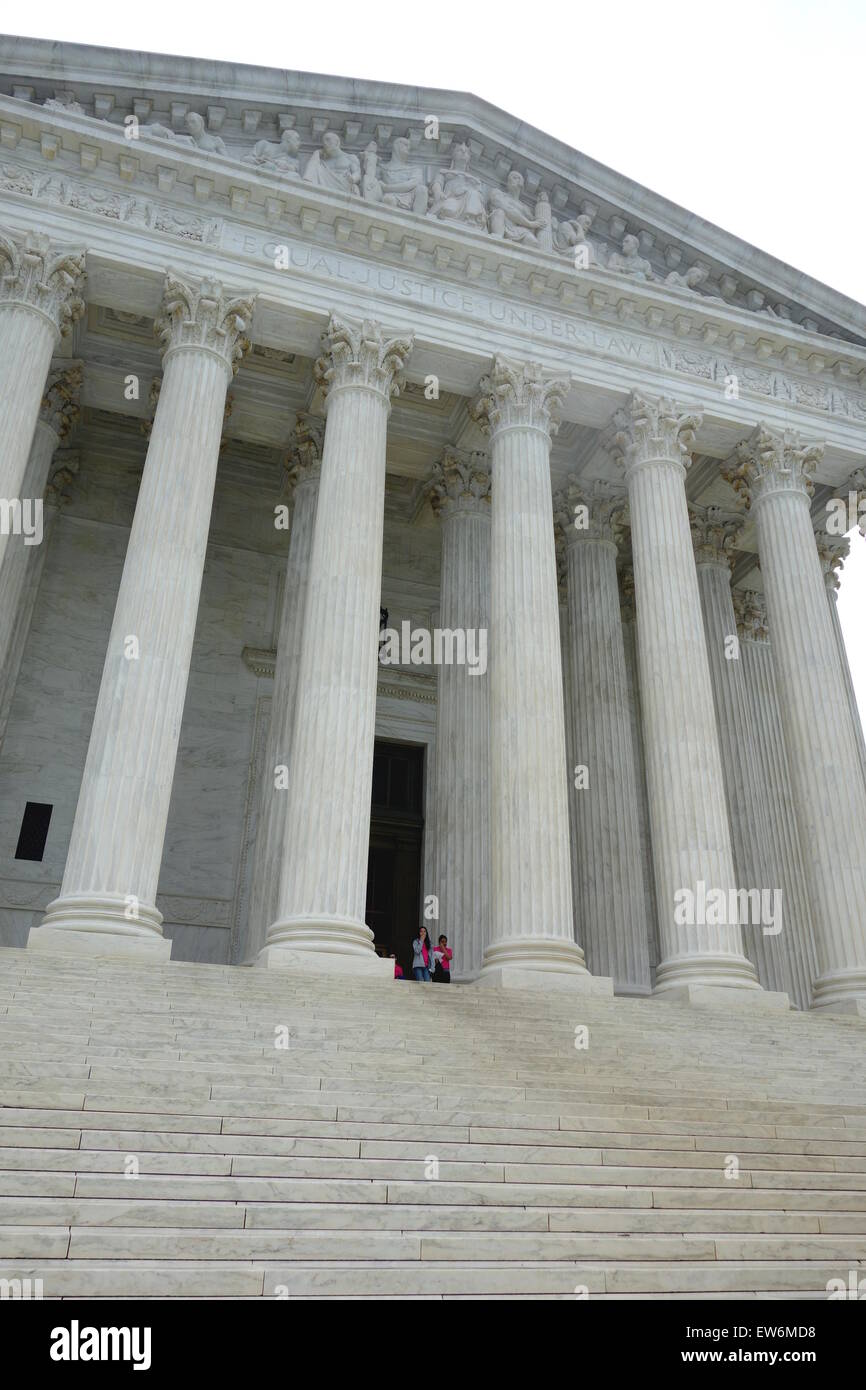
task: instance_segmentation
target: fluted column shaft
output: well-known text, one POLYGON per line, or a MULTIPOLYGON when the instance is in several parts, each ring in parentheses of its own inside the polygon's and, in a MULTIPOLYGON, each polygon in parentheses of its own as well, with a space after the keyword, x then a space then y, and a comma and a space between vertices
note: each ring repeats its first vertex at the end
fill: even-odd
POLYGON ((305 434, 296 445, 297 455, 292 465, 294 476, 294 500, 280 626, 278 635, 270 720, 260 781, 259 807, 251 888, 247 957, 254 958, 265 943, 268 926, 277 917, 280 876, 284 846, 288 780, 281 770, 289 766, 299 660, 317 499, 322 435, 316 426, 303 426, 305 434))
MULTIPOLYGON (((36 234, 20 235, 0 232, 0 499, 10 501, 28 496, 23 490, 27 465, 52 356, 60 340, 84 309, 79 293, 83 279, 83 255, 53 250, 47 237, 36 234)), ((0 566, 9 545, 9 533, 0 527, 0 566)))
MULTIPOLYGON (((439 900, 439 918, 433 935, 445 934, 455 954, 455 973, 464 979, 478 976, 488 935, 490 879, 489 766, 489 676, 463 664, 443 664, 439 666, 434 776, 435 798, 434 888, 439 900)), ((448 450, 432 479, 431 499, 442 524, 442 539, 439 625, 443 630, 487 631, 489 626, 491 517, 488 461, 483 454, 465 457, 448 450)))
POLYGON ((551 418, 568 384, 546 376, 533 364, 515 366, 497 358, 492 375, 484 382, 476 413, 490 430, 492 483, 490 696, 491 832, 491 923, 481 980, 490 983, 542 983, 554 975, 587 976, 582 953, 574 938, 569 847, 568 796, 557 578, 549 461, 551 418))
POLYGON ((635 769, 640 858, 644 917, 647 927, 647 946, 651 980, 660 961, 660 954, 650 822, 646 777, 638 670, 636 621, 633 571, 630 565, 621 572, 620 609, 623 639, 632 758, 635 769))
POLYGON ((622 628, 616 570, 615 517, 622 512, 624 500, 616 495, 584 496, 574 485, 560 496, 558 513, 565 543, 568 581, 572 702, 567 737, 569 767, 586 766, 588 785, 574 791, 575 866, 574 891, 577 921, 590 970, 595 974, 612 977, 617 992, 641 994, 650 993, 647 925, 641 873, 636 780, 631 739, 622 628), (586 526, 575 525, 574 506, 586 507, 586 526))
POLYGON ((741 630, 741 659, 749 701, 757 760, 754 774, 764 785, 767 810, 766 833, 772 874, 781 884, 783 893, 785 966, 788 980, 787 990, 797 1007, 808 1010, 811 1000, 812 984, 817 972, 811 908, 794 802, 790 771, 779 706, 772 650, 763 619, 752 613, 741 630))
POLYGON ((372 933, 364 922, 375 727, 387 432, 390 396, 396 388, 395 378, 411 349, 411 339, 386 340, 375 324, 350 325, 332 316, 317 371, 326 391, 326 425, 298 674, 277 919, 270 926, 260 963, 299 969, 393 974, 393 966, 374 955, 372 933))
POLYGON ((43 925, 30 933, 30 946, 123 950, 168 955, 171 944, 161 939, 161 916, 155 902, 205 558, 226 391, 241 344, 240 334, 251 311, 250 301, 224 301, 219 285, 188 286, 169 274, 161 326, 166 348, 162 388, 149 444, 112 625, 60 896, 48 908, 43 925))
POLYGON ((866 923, 863 911, 862 872, 866 859, 866 792, 857 755, 856 738, 810 517, 809 477, 822 453, 818 447, 806 448, 791 430, 782 434, 760 428, 737 451, 728 475, 747 492, 757 528, 759 553, 796 806, 813 906, 818 973, 813 990, 813 1006, 866 1012, 866 923))
POLYGON ((831 621, 838 652, 855 735, 857 753, 865 785, 866 781, 866 740, 863 723, 851 675, 849 660, 837 606, 837 597, 840 581, 838 570, 843 564, 850 551, 850 539, 846 536, 836 538, 829 537, 818 540, 818 552, 824 576, 831 621))
POLYGON ((700 986, 759 992, 753 965, 744 955, 735 894, 735 877, 711 682, 685 492, 685 462, 699 417, 681 415, 670 401, 635 396, 617 418, 619 446, 628 484, 637 608, 639 670, 661 954, 654 992, 670 994, 700 986), (702 897, 712 893, 714 908, 701 909, 702 897))
MULTIPOLYGON (((765 905, 781 909, 779 921, 742 923, 744 946, 765 989, 793 994, 796 978, 789 966, 789 926, 783 885, 774 872, 768 844, 769 805, 765 785, 756 772, 759 762, 743 668, 739 655, 739 642, 730 581, 730 562, 720 545, 713 544, 712 533, 719 535, 725 523, 714 524, 704 515, 692 515, 698 582, 700 590, 728 808, 735 871, 739 888, 781 895, 761 900, 761 915, 765 905), (765 924, 773 931, 764 933, 765 924)), ((730 532, 732 538, 742 527, 737 521, 730 532)))

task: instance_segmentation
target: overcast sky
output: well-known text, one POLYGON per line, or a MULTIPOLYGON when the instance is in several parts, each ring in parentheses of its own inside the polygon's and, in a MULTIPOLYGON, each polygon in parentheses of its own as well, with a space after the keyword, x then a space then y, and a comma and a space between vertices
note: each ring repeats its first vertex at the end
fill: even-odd
MULTIPOLYGON (((866 0, 664 0, 597 3, 492 4, 492 0, 411 0, 402 7, 337 0, 247 5, 156 0, 131 5, 119 0, 44 0, 33 10, 15 7, 6 15, 32 36, 471 91, 844 293, 865 303, 863 113, 866 0)), ((866 711, 866 541, 855 532, 838 602, 861 709, 866 711)))

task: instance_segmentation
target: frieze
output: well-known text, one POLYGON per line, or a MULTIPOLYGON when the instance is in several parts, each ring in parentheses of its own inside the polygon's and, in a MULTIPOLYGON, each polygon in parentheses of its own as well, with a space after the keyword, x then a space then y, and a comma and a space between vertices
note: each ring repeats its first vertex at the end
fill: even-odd
MULTIPOLYGON (((684 301, 740 308, 773 324, 786 325, 846 341, 855 335, 830 323, 820 324, 807 306, 771 301, 772 292, 696 256, 695 248, 679 246, 645 227, 630 227, 617 209, 604 212, 576 186, 568 187, 555 172, 515 167, 524 158, 516 151, 484 152, 484 146, 464 127, 430 130, 409 124, 403 133, 380 123, 372 141, 360 136, 364 120, 346 116, 341 136, 332 117, 308 111, 272 112, 275 140, 262 136, 260 111, 252 127, 220 134, 227 109, 210 105, 202 115, 197 97, 171 101, 167 121, 154 119, 151 97, 134 97, 130 114, 95 95, 92 115, 71 90, 40 101, 30 88, 29 104, 37 121, 53 133, 71 119, 78 135, 86 128, 120 139, 128 151, 120 160, 122 178, 138 174, 138 151, 199 158, 221 179, 234 169, 267 178, 272 187, 298 190, 311 186, 340 195, 350 204, 378 205, 423 220, 475 230, 493 241, 532 248, 582 268, 676 292, 684 301), (308 135, 296 128, 299 119, 310 126, 308 135)), ((3 121, 3 144, 15 148, 22 127, 3 121)), ((63 147, 62 136, 46 134, 50 159, 63 147)), ((235 188, 232 192, 244 202, 249 193, 235 188)), ((214 184, 212 178, 200 178, 198 185, 214 184)), ((173 170, 163 169, 161 173, 173 180, 173 170)), ((99 158, 94 146, 87 157, 99 158)), ((208 197, 203 187, 195 197, 208 197)))

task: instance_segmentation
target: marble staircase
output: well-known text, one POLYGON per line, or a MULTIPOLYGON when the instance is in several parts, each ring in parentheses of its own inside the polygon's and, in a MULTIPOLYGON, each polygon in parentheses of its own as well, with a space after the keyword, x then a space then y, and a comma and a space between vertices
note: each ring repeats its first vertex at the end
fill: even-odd
POLYGON ((288 975, 190 963, 138 964, 44 956, 0 949, 0 1279, 41 1279, 44 1298, 158 1297, 257 1298, 827 1298, 827 1280, 866 1276, 866 1025, 855 1018, 683 1006, 647 1000, 288 975))

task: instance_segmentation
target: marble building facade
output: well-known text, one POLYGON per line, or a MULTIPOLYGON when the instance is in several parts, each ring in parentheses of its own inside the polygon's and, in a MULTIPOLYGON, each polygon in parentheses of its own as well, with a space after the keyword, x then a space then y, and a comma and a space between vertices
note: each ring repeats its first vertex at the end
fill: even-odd
POLYGON ((700 999, 721 991, 755 1007, 866 1010, 866 926, 860 885, 866 854, 866 751, 834 600, 849 540, 829 523, 828 501, 866 501, 866 312, 857 304, 521 123, 473 96, 8 38, 0 43, 0 493, 6 520, 0 542, 0 943, 40 950, 382 975, 367 919, 381 908, 385 943, 401 955, 431 897, 464 981, 700 999), (381 625, 488 634, 489 666, 481 675, 458 663, 382 661, 381 625), (43 501, 41 544, 11 526, 15 502, 43 501), (782 912, 751 921, 747 908, 779 901, 782 912))

